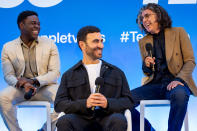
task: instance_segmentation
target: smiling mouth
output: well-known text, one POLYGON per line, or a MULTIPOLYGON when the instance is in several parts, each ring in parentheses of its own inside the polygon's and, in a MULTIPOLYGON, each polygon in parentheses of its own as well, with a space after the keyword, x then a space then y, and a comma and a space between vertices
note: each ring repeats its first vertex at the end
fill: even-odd
POLYGON ((152 24, 145 24, 145 28, 146 26, 147 28, 152 24))
POLYGON ((38 35, 39 32, 37 31, 33 31, 31 32, 35 35, 38 35))

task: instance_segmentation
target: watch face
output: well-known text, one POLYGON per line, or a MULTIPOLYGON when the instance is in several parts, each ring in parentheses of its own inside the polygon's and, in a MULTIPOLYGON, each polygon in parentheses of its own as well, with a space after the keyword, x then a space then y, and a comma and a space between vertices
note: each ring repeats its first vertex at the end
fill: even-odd
POLYGON ((37 87, 41 86, 40 85, 39 81, 35 78, 32 80, 34 81, 34 85, 37 87))

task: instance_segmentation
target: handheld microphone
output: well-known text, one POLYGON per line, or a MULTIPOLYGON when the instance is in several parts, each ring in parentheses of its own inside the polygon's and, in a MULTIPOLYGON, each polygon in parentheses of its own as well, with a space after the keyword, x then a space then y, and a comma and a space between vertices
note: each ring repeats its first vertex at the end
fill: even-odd
MULTIPOLYGON (((96 88, 95 89, 95 93, 99 93, 100 88, 104 85, 104 79, 101 77, 97 77, 95 81, 96 88)), ((96 108, 100 108, 98 107, 92 107, 93 112, 95 109, 96 108)))
POLYGON ((34 91, 35 90, 31 89, 29 91, 25 93, 24 97, 27 101, 28 100, 34 95, 32 95, 34 91))
POLYGON ((95 93, 99 93, 100 87, 104 85, 104 79, 101 77, 97 77, 95 81, 96 89, 95 88, 95 93))
POLYGON ((148 51, 148 56, 152 57, 152 51, 153 49, 151 43, 147 43, 145 46, 147 53, 148 51))
MULTIPOLYGON (((153 57, 152 55, 153 49, 153 48, 151 44, 152 43, 147 43, 145 46, 147 53, 148 51, 148 56, 153 57)), ((151 67, 154 72, 155 70, 154 65, 151 63, 150 62, 150 67, 151 67)))

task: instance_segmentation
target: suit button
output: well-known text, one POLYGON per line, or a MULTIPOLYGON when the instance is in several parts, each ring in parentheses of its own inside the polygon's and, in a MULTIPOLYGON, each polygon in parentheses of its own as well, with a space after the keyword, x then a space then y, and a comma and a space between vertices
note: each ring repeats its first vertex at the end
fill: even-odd
POLYGON ((176 53, 176 56, 178 56, 178 53, 176 53))
POLYGON ((177 65, 178 68, 181 66, 177 65))

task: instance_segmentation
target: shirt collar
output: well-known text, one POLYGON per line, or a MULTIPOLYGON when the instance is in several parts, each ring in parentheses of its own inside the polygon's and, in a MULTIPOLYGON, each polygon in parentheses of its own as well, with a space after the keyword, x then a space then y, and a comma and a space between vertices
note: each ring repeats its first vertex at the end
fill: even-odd
MULTIPOLYGON (((26 45, 22 40, 20 36, 19 38, 20 44, 22 45, 26 45)), ((38 38, 33 41, 34 42, 37 44, 39 44, 38 38)))
POLYGON ((153 34, 153 37, 159 37, 163 36, 164 32, 164 30, 161 30, 159 33, 155 34, 153 34))
MULTIPOLYGON (((84 67, 82 60, 80 60, 73 68, 73 70, 75 70, 81 67, 84 67)), ((105 60, 99 59, 102 61, 102 65, 100 66, 105 66, 109 67, 114 68, 114 66, 104 61, 105 60)))

